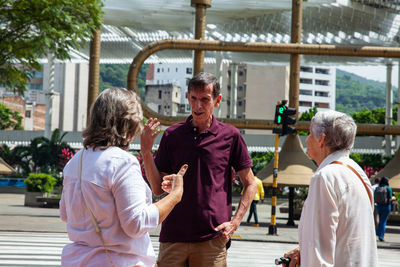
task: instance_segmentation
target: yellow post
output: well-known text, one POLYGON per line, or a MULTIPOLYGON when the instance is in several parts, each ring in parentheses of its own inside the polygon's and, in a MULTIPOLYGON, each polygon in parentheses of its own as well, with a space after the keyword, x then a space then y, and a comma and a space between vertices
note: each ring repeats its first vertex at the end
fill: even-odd
MULTIPOLYGON (((279 149, 279 134, 275 134, 275 139, 274 158, 273 179, 272 195, 271 214, 271 222, 269 226, 269 230, 268 234, 271 235, 277 235, 276 220, 276 216, 277 196, 277 179, 278 175, 279 155, 278 151, 279 149)), ((278 101, 277 105, 280 105, 281 103, 282 102, 278 101)))

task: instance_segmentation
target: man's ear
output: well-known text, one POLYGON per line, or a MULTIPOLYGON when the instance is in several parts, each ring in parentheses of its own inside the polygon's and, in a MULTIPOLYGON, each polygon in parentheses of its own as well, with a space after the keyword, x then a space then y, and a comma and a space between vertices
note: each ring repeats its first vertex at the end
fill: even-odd
POLYGON ((186 97, 189 101, 189 92, 186 92, 186 97))
POLYGON ((223 95, 219 94, 216 99, 215 105, 213 106, 218 107, 220 105, 222 98, 222 96, 223 95))

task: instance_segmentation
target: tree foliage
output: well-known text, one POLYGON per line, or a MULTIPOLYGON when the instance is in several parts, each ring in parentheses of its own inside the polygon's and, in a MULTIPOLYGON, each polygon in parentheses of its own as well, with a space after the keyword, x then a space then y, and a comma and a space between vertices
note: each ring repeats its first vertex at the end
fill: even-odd
MULTIPOLYGON (((383 108, 366 109, 362 109, 362 110, 358 112, 354 112, 352 115, 353 118, 356 123, 360 123, 379 124, 385 124, 385 116, 386 112, 385 108, 381 107, 383 108)), ((396 121, 397 115, 397 105, 392 108, 393 116, 392 120, 392 124, 397 124, 397 119, 396 121)))
MULTIPOLYGON (((99 81, 100 86, 99 90, 100 92, 108 88, 115 87, 113 86, 127 88, 127 81, 128 73, 130 65, 126 64, 101 64, 100 67, 100 83, 99 81)), ((144 100, 146 80, 146 73, 149 68, 147 64, 143 64, 139 72, 138 82, 138 86, 140 97, 144 100)))
POLYGON ((23 130, 22 123, 22 116, 20 116, 19 112, 11 110, 6 106, 2 104, 0 104, 0 130, 23 130))
MULTIPOLYGON (((336 110, 343 112, 349 115, 364 109, 372 109, 385 106, 386 83, 366 79, 357 75, 353 74, 337 69, 336 76, 336 110)), ((397 88, 393 86, 393 99, 397 99, 397 88)))
POLYGON ((85 46, 92 37, 94 30, 100 27, 102 18, 101 15, 102 2, 99 0, 0 0, 0 83, 23 94, 30 76, 30 69, 42 70, 38 60, 41 58, 46 58, 49 53, 53 53, 55 57, 62 60, 70 58, 69 54, 71 49, 79 49, 85 46))

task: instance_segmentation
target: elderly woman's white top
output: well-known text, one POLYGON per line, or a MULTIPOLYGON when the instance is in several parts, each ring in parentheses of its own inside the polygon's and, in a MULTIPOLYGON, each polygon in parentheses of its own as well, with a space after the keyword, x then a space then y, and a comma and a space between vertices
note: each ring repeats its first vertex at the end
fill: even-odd
MULTIPOLYGON (((152 193, 142 176, 138 160, 131 154, 117 147, 111 147, 105 150, 85 150, 82 160, 82 191, 101 229, 104 240, 115 266, 131 266, 136 265, 151 266, 155 265, 155 255, 148 232, 157 229, 159 214, 157 207, 152 202, 152 193)), ((83 199, 78 176, 78 166, 81 149, 67 164, 64 169, 63 193, 60 203, 60 218, 67 223, 68 236, 73 243, 64 247, 62 254, 62 266, 111 266, 99 238, 96 234, 86 206, 83 199)))
POLYGON ((334 161, 338 161, 348 164, 358 172, 366 184, 368 189, 373 197, 372 187, 369 180, 357 163, 350 159, 348 152, 338 151, 326 157, 320 165, 311 180, 307 198, 304 204, 299 225, 299 239, 301 258, 301 266, 360 266, 367 267, 378 266, 376 241, 372 206, 366 190, 359 178, 348 167, 330 163, 334 161))

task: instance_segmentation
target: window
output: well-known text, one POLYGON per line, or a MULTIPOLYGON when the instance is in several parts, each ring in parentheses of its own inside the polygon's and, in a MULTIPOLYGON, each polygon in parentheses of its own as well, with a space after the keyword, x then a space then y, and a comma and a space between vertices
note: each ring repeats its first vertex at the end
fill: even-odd
POLYGON ((324 74, 328 75, 329 73, 329 69, 316 68, 315 72, 319 74, 324 74))
POLYGON ((176 68, 176 72, 178 72, 178 68, 176 68))
POLYGON ((243 86, 238 86, 238 90, 241 91, 243 91, 243 86))
POLYGON ((307 95, 312 96, 312 90, 308 90, 300 89, 299 94, 302 95, 307 95))
POLYGON ((27 118, 31 118, 31 111, 30 110, 26 110, 25 113, 25 117, 27 118))
POLYGON ((162 92, 160 89, 158 92, 158 98, 161 99, 162 99, 162 92))
POLYGON ((315 80, 315 84, 318 85, 329 86, 329 81, 327 80, 315 80))
POLYGON ((162 72, 164 72, 164 68, 162 68, 162 72))
POLYGON ((178 93, 176 91, 175 96, 176 97, 178 97, 178 93))
POLYGON ((312 79, 302 78, 300 78, 300 83, 307 84, 312 84, 312 79))
POLYGON ((299 101, 299 106, 307 107, 311 107, 312 106, 312 102, 306 101, 299 101))
POLYGON ((329 103, 317 102, 316 101, 315 106, 316 106, 320 108, 329 108, 329 103))
POLYGON ((189 84, 190 79, 186 79, 186 86, 190 85, 189 84))
POLYGON ((158 105, 158 113, 161 113, 161 105, 158 105))
POLYGON ((157 72, 159 73, 160 72, 160 68, 157 68, 157 72))
POLYGON ((170 68, 168 66, 168 72, 170 72, 170 68))
POLYGON ((186 68, 186 74, 192 74, 193 70, 192 72, 192 68, 186 68))
POLYGON ((315 91, 315 96, 325 97, 329 97, 329 92, 317 91, 315 91))
POLYGON ((239 76, 243 76, 244 72, 243 71, 239 71, 239 76))
POLYGON ((312 73, 313 72, 313 68, 311 67, 309 67, 301 66, 300 69, 301 72, 305 72, 312 73))
POLYGON ((242 101, 238 101, 238 106, 242 106, 243 102, 242 101))

